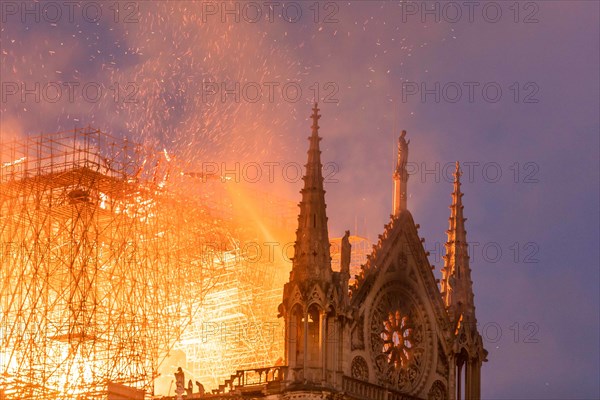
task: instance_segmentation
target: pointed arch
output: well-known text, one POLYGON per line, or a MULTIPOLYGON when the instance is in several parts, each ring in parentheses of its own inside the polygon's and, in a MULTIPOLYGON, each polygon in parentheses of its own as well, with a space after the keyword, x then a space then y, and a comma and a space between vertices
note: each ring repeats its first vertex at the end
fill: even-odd
POLYGON ((322 328, 324 311, 320 304, 314 302, 307 307, 305 327, 306 327, 306 337, 305 341, 306 345, 306 366, 313 368, 317 368, 321 366, 321 359, 323 335, 322 328))

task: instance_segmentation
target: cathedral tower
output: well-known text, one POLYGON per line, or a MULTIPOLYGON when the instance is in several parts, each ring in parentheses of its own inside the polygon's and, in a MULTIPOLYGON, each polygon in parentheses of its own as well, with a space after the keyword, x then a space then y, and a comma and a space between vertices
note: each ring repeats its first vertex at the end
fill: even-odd
MULTIPOLYGON (((343 327, 348 300, 349 265, 343 265, 341 272, 332 272, 322 171, 319 130, 319 110, 315 103, 312 116, 312 131, 309 141, 308 159, 304 179, 304 186, 301 191, 302 197, 295 242, 292 269, 289 282, 284 285, 283 301, 280 307, 280 313, 285 319, 286 342, 285 359, 288 366, 288 383, 291 387, 300 386, 308 390, 340 387, 342 372, 343 327)), ((342 253, 343 264, 349 264, 350 254, 349 244, 345 244, 342 253)))
POLYGON ((480 371, 482 362, 486 360, 487 351, 483 350, 482 339, 477 330, 477 321, 475 315, 474 297, 472 284, 465 225, 466 218, 463 217, 463 208, 460 178, 461 174, 459 163, 457 161, 455 171, 449 227, 447 231, 447 241, 445 245, 446 254, 444 258, 443 278, 441 284, 442 294, 451 324, 455 331, 455 340, 453 352, 455 361, 454 382, 456 399, 476 400, 480 398, 480 371))
POLYGON ((321 138, 318 133, 319 127, 318 123, 320 116, 316 103, 312 115, 312 133, 309 139, 308 161, 305 165, 306 174, 303 178, 304 186, 301 191, 302 197, 300 204, 300 213, 298 217, 298 227, 296 235, 292 273, 291 280, 302 281, 319 279, 322 283, 331 282, 331 261, 326 212, 325 193, 323 182, 320 144, 321 138))

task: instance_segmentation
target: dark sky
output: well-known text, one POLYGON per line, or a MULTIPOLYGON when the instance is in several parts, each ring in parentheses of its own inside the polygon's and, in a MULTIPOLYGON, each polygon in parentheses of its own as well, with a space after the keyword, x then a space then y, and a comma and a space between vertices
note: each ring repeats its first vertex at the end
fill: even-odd
POLYGON ((286 175, 285 165, 305 162, 311 105, 317 89, 320 102, 323 161, 332 167, 326 187, 331 236, 341 236, 347 228, 376 240, 391 211, 391 177, 395 139, 406 128, 410 141, 409 205, 439 278, 452 187, 449 172, 456 159, 463 164, 463 189, 478 319, 490 361, 483 368, 483 397, 489 399, 591 399, 600 397, 599 380, 599 47, 599 3, 594 1, 476 2, 471 11, 464 3, 433 2, 286 2, 276 8, 272 22, 263 3, 231 3, 238 16, 222 14, 220 2, 152 1, 79 4, 71 11, 62 3, 2 2, 0 27, 1 139, 91 125, 147 144, 159 152, 164 149, 200 169, 207 162, 276 164, 273 184, 264 179, 258 184, 297 202, 300 183, 286 175), (239 100, 234 93, 221 98, 223 85, 234 92, 239 83, 239 100), (75 100, 67 98, 71 85, 75 100))

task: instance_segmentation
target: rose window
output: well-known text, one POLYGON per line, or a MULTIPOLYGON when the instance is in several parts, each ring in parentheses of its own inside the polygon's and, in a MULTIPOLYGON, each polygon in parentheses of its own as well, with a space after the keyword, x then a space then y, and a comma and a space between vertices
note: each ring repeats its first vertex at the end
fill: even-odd
POLYGON ((380 335, 383 342, 382 352, 387 356, 388 363, 396 368, 406 368, 411 360, 411 350, 413 346, 413 328, 410 323, 408 316, 402 315, 400 311, 396 310, 395 312, 388 312, 388 318, 383 323, 383 330, 380 335))
POLYGON ((423 381, 424 375, 428 370, 427 361, 431 355, 428 344, 430 338, 424 318, 417 308, 414 300, 395 284, 391 283, 381 291, 381 295, 375 299, 370 312, 370 331, 369 339, 374 375, 377 379, 378 383, 406 393, 413 393, 423 381))

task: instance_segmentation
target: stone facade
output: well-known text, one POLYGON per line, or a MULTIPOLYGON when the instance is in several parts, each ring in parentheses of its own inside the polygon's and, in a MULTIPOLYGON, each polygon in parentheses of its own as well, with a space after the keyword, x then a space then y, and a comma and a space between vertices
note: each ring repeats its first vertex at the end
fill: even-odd
POLYGON ((403 131, 398 142, 398 158, 393 177, 393 213, 353 287, 348 290, 348 267, 343 248, 341 272, 331 271, 327 234, 327 222, 319 144, 319 109, 315 106, 312 117, 313 122, 299 218, 292 273, 286 286, 280 311, 286 322, 286 361, 288 368, 285 387, 293 394, 295 389, 311 387, 354 398, 414 398, 439 400, 460 398, 475 399, 480 398, 480 368, 488 353, 483 349, 481 337, 474 327, 476 322, 460 187, 460 169, 457 163, 441 291, 436 281, 412 216, 407 208, 407 175, 408 145, 403 131))
POLYGON ((407 175, 408 144, 404 130, 399 138, 397 166, 392 176, 394 185, 392 215, 352 287, 348 287, 350 251, 347 232, 342 242, 341 267, 340 272, 332 271, 319 142, 319 110, 315 104, 312 116, 312 128, 296 234, 295 251, 289 282, 285 284, 279 315, 285 322, 285 366, 260 369, 260 380, 249 385, 246 371, 239 371, 210 397, 218 398, 311 399, 353 399, 396 400, 421 399, 450 400, 461 399, 476 400, 480 398, 480 369, 487 355, 476 327, 475 310, 463 213, 459 164, 456 169, 442 282, 438 285, 412 216, 407 207, 407 175))

